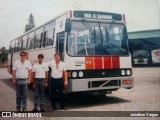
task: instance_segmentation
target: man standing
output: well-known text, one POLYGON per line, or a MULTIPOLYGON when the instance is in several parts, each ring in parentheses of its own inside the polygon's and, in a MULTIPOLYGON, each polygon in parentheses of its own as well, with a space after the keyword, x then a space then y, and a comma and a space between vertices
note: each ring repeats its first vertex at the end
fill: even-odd
POLYGON ((40 96, 40 110, 41 112, 45 112, 44 104, 45 102, 45 87, 47 87, 48 83, 48 65, 45 63, 43 63, 44 56, 43 54, 39 54, 38 57, 38 63, 34 64, 32 71, 33 73, 33 86, 35 89, 34 105, 33 113, 34 112, 38 112, 38 99, 40 96))
POLYGON ((31 71, 32 67, 30 61, 26 60, 26 52, 21 52, 20 55, 20 60, 17 60, 13 66, 12 71, 13 69, 12 74, 12 82, 15 86, 16 84, 16 97, 17 111, 20 112, 22 107, 24 113, 25 111, 26 113, 27 97, 27 83, 30 83, 31 71))
POLYGON ((67 76, 66 67, 65 63, 60 60, 61 58, 59 53, 55 53, 54 58, 56 60, 54 60, 50 62, 49 61, 49 66, 50 66, 52 70, 50 84, 50 96, 51 94, 50 98, 52 107, 51 111, 54 111, 56 108, 56 103, 58 100, 60 104, 60 108, 64 110, 66 110, 66 107, 65 103, 63 90, 66 89, 67 85, 68 85, 67 76))

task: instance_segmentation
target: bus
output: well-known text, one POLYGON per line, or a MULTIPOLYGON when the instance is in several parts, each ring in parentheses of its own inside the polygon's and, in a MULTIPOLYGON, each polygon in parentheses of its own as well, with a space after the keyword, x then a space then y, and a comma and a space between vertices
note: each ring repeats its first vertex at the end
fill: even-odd
POLYGON ((52 60, 55 52, 59 52, 61 54, 61 58, 65 63, 67 67, 67 72, 68 82, 67 93, 87 92, 93 94, 105 94, 110 93, 119 89, 120 88, 125 88, 129 89, 134 87, 134 79, 132 75, 131 54, 130 56, 128 45, 128 38, 126 26, 125 16, 122 14, 113 13, 97 11, 71 10, 66 11, 53 19, 38 27, 31 30, 11 41, 10 42, 9 52, 8 57, 8 69, 9 73, 12 73, 12 67, 16 59, 18 58, 21 51, 27 51, 27 59, 31 61, 32 65, 37 61, 37 55, 41 53, 44 54, 45 62, 52 60))
POLYGON ((160 37, 160 29, 154 29, 150 30, 136 31, 130 32, 128 33, 129 39, 129 46, 131 54, 132 62, 132 66, 135 67, 160 67, 160 53, 159 55, 160 47, 160 41, 159 43, 160 37))

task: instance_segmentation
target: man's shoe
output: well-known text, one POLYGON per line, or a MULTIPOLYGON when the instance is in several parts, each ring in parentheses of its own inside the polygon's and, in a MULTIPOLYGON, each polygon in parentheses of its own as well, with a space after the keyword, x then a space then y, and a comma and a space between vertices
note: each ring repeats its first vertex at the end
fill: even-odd
POLYGON ((51 112, 55 111, 57 109, 55 108, 51 108, 50 111, 51 112))
POLYGON ((63 107, 60 109, 64 110, 67 110, 67 107, 63 107))
POLYGON ((31 111, 33 112, 37 112, 39 111, 35 108, 31 111))
POLYGON ((17 112, 21 112, 20 108, 17 108, 17 112))
POLYGON ((25 108, 23 108, 23 112, 27 112, 27 109, 25 108))
POLYGON ((45 112, 45 109, 43 108, 40 109, 41 112, 45 112))

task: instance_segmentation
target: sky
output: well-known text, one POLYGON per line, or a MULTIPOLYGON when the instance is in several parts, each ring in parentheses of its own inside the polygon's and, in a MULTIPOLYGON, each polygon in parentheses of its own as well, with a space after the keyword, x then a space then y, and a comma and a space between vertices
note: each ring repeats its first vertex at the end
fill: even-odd
POLYGON ((31 13, 33 14, 35 21, 35 25, 38 26, 44 23, 58 15, 63 12, 67 10, 73 9, 84 10, 88 10, 103 11, 108 12, 121 13, 126 15, 127 26, 128 32, 134 31, 149 30, 156 29, 160 29, 160 0, 0 0, 0 29, 1 27, 0 34, 0 48, 4 46, 7 48, 9 47, 9 42, 24 33, 24 30, 25 26, 28 22, 28 18, 31 13))

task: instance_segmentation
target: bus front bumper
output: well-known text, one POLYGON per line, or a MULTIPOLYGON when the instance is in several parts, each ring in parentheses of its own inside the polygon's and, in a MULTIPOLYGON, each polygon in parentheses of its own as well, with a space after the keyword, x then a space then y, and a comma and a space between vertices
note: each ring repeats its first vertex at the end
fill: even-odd
POLYGON ((120 88, 125 88, 129 89, 134 87, 134 78, 129 76, 130 77, 117 77, 101 78, 91 78, 87 79, 89 78, 83 79, 69 79, 68 82, 69 83, 68 86, 67 91, 68 93, 75 92, 95 91, 95 90, 99 91, 100 90, 106 90, 111 91, 116 90, 120 88))

